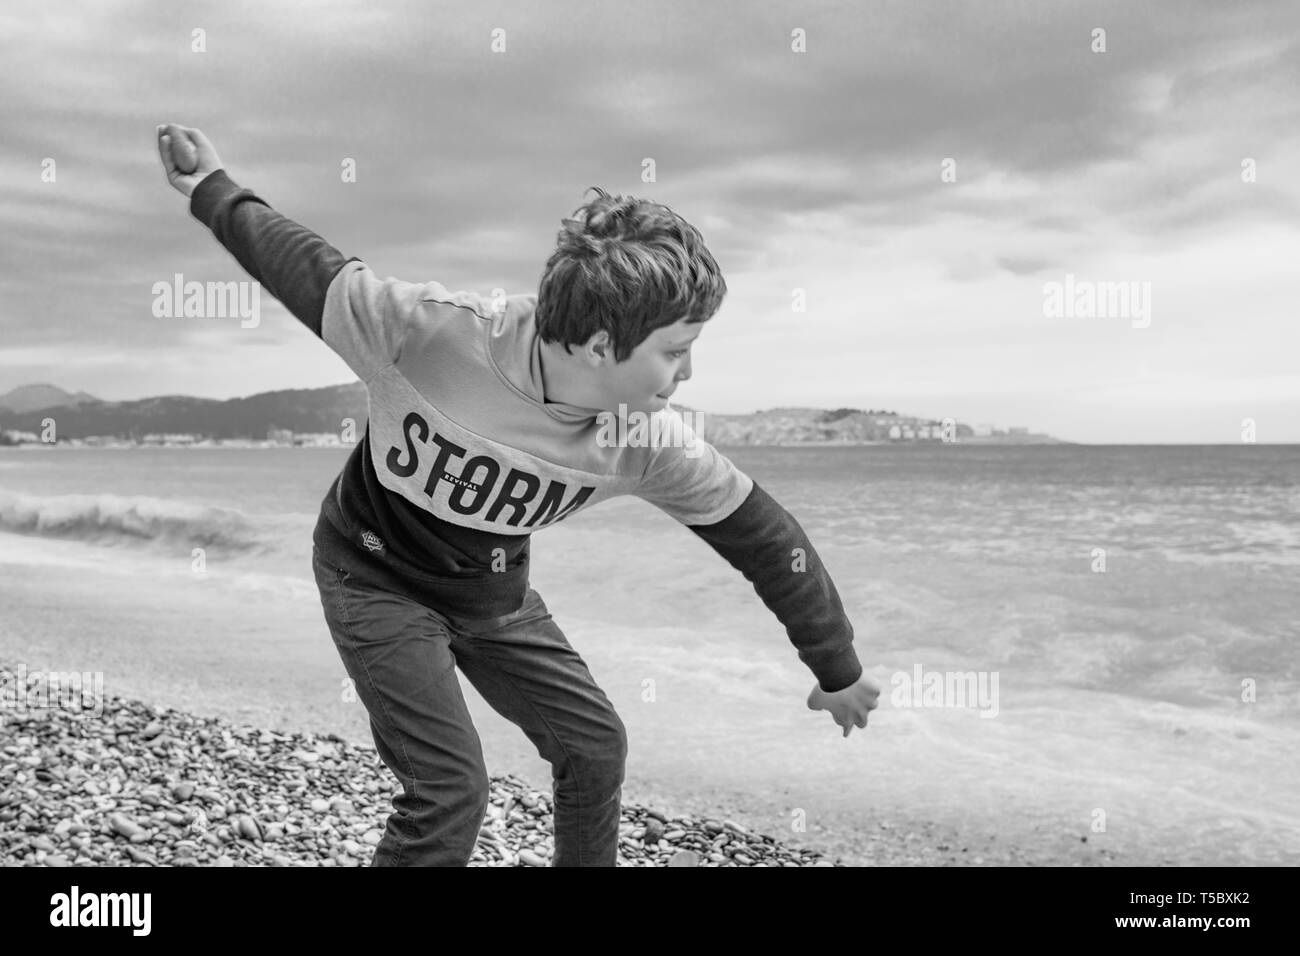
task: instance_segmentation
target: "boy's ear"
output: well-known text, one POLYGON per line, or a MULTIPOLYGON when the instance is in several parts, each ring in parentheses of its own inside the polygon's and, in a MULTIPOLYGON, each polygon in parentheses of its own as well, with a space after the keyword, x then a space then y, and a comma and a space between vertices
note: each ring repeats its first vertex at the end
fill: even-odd
POLYGON ((593 350, 602 357, 613 352, 613 344, 610 336, 607 330, 602 329, 593 334, 584 348, 584 350, 593 350))

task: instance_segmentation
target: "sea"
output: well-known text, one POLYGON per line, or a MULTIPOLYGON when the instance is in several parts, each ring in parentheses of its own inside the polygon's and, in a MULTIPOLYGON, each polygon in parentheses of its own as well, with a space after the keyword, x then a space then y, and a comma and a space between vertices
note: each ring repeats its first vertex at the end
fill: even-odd
MULTIPOLYGON (((815 680, 751 584, 683 525, 634 496, 607 501, 534 535, 531 582, 622 716, 631 740, 624 797, 687 813, 721 807, 756 828, 870 863, 874 847, 934 843, 959 862, 998 844, 1031 861, 1175 865, 1300 864, 1300 446, 996 446, 961 444, 721 448, 797 518, 831 574, 854 630, 857 655, 882 690, 878 709, 846 738, 829 714, 806 705, 815 680)), ((102 673, 104 691, 278 730, 337 734, 370 745, 369 725, 327 631, 311 569, 311 534, 321 501, 349 448, 70 448, 0 448, 0 659, 38 669, 102 673)), ((490 709, 462 677, 489 766, 549 789, 550 770, 520 731, 490 709)))

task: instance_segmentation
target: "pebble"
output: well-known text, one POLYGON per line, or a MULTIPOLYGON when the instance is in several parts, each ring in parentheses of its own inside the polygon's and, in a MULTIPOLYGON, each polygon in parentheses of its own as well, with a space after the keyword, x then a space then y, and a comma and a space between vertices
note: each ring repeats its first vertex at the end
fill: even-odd
POLYGON ((252 841, 260 841, 262 838, 262 834, 257 822, 252 816, 242 815, 236 820, 236 826, 239 834, 245 838, 252 841))
POLYGON ((110 815, 109 820, 110 827, 116 832, 128 838, 129 839, 143 833, 143 829, 132 820, 120 813, 115 813, 110 815))
POLYGON ((526 849, 519 851, 518 858, 519 862, 528 866, 548 866, 547 861, 543 857, 532 851, 526 849))
POLYGON ((151 865, 156 865, 156 859, 150 854, 135 847, 127 847, 126 851, 132 858, 136 862, 151 865))

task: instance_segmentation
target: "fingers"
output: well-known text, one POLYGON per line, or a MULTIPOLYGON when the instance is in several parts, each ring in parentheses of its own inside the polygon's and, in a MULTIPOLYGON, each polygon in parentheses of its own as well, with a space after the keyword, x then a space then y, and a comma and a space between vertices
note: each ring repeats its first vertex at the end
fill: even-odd
POLYGON ((212 143, 199 128, 179 127, 193 145, 201 163, 206 163, 215 167, 220 165, 220 160, 212 143))
POLYGON ((183 139, 186 135, 185 128, 170 123, 163 126, 163 134, 173 142, 183 139))
POLYGON ((196 142, 191 129, 174 124, 169 124, 167 130, 173 149, 184 154, 188 147, 188 152, 192 155, 196 142))
POLYGON ((851 719, 849 722, 843 725, 843 737, 849 737, 851 730, 855 727, 865 729, 868 724, 867 716, 864 714, 860 717, 851 719))
POLYGON ((199 148, 209 150, 215 153, 215 148, 209 139, 198 128, 183 128, 190 138, 199 148))
POLYGON ((166 132, 166 126, 160 125, 156 130, 159 153, 165 172, 170 176, 176 172, 171 156, 170 145, 166 132))

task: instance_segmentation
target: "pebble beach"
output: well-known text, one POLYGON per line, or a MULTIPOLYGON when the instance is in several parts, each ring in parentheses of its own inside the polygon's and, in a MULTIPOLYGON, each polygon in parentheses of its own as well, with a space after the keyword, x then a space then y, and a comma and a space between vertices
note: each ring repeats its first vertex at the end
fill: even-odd
MULTIPOLYGON (((82 711, 62 706, 0 710, 0 866, 368 866, 396 783, 374 753, 334 735, 270 732, 119 697, 82 703, 82 711)), ((668 813, 624 801, 618 866, 834 866, 841 862, 752 831, 735 820, 668 813)), ((513 775, 492 776, 490 804, 470 866, 547 866, 553 853, 550 794, 538 792, 513 775)), ((0 666, 0 683, 12 682, 16 672, 0 666)))

